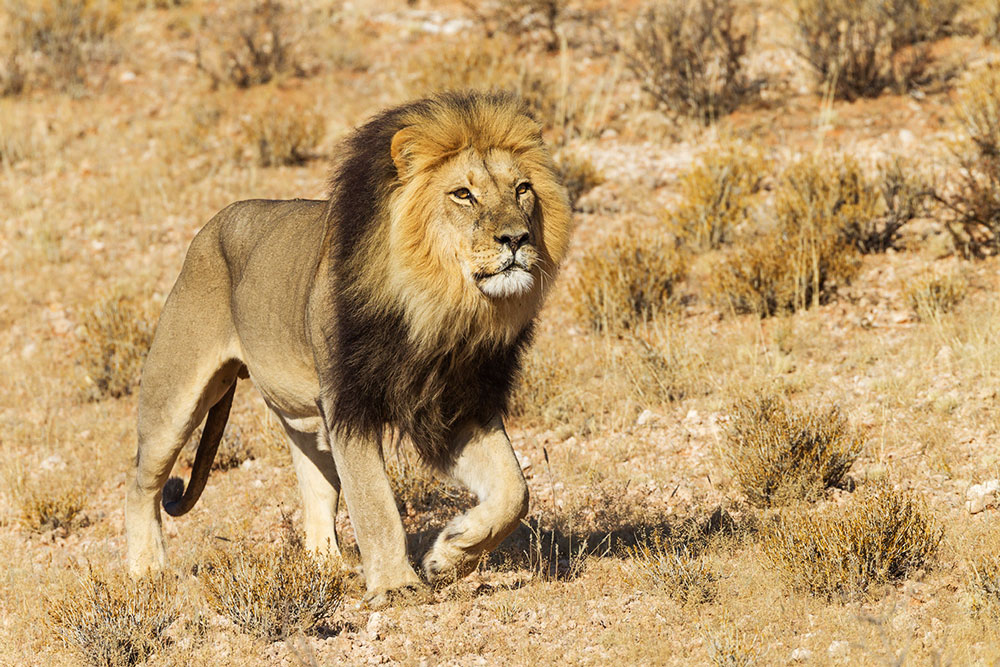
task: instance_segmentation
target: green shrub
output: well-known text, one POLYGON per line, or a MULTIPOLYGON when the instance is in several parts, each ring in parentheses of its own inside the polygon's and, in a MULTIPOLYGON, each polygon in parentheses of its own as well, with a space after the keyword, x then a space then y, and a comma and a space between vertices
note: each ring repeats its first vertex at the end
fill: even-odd
POLYGON ((936 553, 943 535, 943 529, 920 502, 911 495, 881 483, 866 491, 861 498, 853 498, 846 508, 835 507, 822 514, 792 513, 781 517, 765 537, 762 546, 766 558, 787 577, 793 587, 829 598, 851 599, 868 593, 874 587, 903 578, 913 571, 925 566, 936 553))
POLYGON ((628 67, 638 80, 644 92, 664 111, 674 117, 688 117, 709 123, 739 107, 757 96, 763 82, 750 79, 746 66, 747 55, 754 44, 757 27, 753 9, 734 0, 664 0, 646 5, 631 31, 630 39, 621 45, 628 67))
POLYGON ((851 431, 846 420, 837 408, 796 410, 790 407, 781 399, 771 396, 742 401, 737 406, 730 425, 723 454, 741 489, 751 503, 758 506, 770 506, 802 498, 815 498, 827 488, 839 485, 862 450, 862 443, 851 431))

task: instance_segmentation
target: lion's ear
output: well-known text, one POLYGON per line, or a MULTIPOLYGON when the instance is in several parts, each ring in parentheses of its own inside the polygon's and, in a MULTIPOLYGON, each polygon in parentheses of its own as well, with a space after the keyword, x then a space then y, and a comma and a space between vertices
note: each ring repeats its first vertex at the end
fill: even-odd
POLYGON ((412 127, 406 127, 396 132, 391 141, 390 150, 391 158, 396 167, 398 175, 401 180, 405 180, 409 170, 410 147, 416 136, 416 130, 412 127))

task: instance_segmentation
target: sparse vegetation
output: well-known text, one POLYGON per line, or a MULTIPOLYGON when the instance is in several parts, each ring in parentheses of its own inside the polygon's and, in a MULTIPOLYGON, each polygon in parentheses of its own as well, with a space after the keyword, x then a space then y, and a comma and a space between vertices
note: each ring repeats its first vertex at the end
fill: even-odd
POLYGON ((578 154, 564 151, 557 158, 557 164, 562 181, 567 190, 571 207, 575 209, 579 198, 605 181, 600 172, 589 159, 578 154))
POLYGON ((989 67, 972 79, 962 92, 957 105, 958 117, 968 137, 967 141, 958 145, 955 150, 959 169, 958 189, 952 191, 939 192, 936 198, 950 210, 951 217, 946 226, 952 237, 957 250, 965 257, 979 259, 1000 254, 1000 68, 989 67))
POLYGON ((66 484, 66 480, 57 480, 63 484, 49 480, 38 482, 20 492, 20 522, 28 529, 36 532, 59 531, 66 534, 76 527, 86 525, 87 519, 82 514, 86 497, 84 491, 72 484, 66 484))
POLYGON ((226 84, 246 88, 267 83, 291 75, 302 76, 306 74, 297 51, 298 27, 294 20, 295 14, 288 11, 282 3, 276 0, 256 0, 216 17, 206 32, 214 37, 208 46, 200 44, 196 52, 198 68, 207 75, 214 87, 226 84))
POLYGON ((967 583, 972 611, 986 623, 995 623, 1000 620, 1000 558, 995 554, 979 555, 971 564, 971 577, 967 583))
POLYGON ((901 93, 928 80, 932 61, 929 42, 949 32, 962 5, 961 0, 947 0, 931 2, 919 0, 794 0, 793 20, 801 40, 800 55, 818 75, 821 86, 832 91, 836 98, 850 100, 878 95, 889 87, 901 93))
POLYGON ((911 309, 918 318, 925 321, 936 321, 941 315, 951 312, 965 297, 968 285, 961 275, 956 273, 941 274, 931 272, 918 277, 906 290, 906 297, 911 309))
POLYGON ((815 498, 826 489, 840 484, 862 450, 862 442, 851 432, 846 419, 836 407, 825 409, 794 409, 777 396, 764 396, 739 403, 732 418, 723 454, 741 489, 751 503, 760 506, 778 505, 800 498, 815 498))
POLYGON ((282 639, 296 632, 314 633, 339 607, 345 591, 345 575, 340 568, 340 563, 308 553, 297 536, 288 535, 279 545, 245 543, 236 548, 220 549, 204 564, 197 569, 210 608, 226 617, 245 633, 271 641, 282 639))
POLYGON ((732 621, 727 619, 716 630, 704 632, 709 657, 713 665, 717 667, 752 667, 760 662, 764 654, 759 633, 751 633, 741 629, 732 621))
POLYGON ((123 574, 100 571, 89 567, 86 571, 78 572, 76 585, 63 591, 59 596, 47 600, 48 625, 52 632, 90 664, 106 667, 130 667, 138 664, 165 648, 171 642, 166 630, 179 616, 174 584, 166 578, 149 578, 133 581, 123 574))
POLYGON ((656 236, 640 234, 627 234, 613 238, 600 247, 587 253, 581 261, 578 278, 572 286, 579 317, 594 329, 600 331, 634 327, 668 308, 678 282, 686 276, 686 261, 672 246, 656 236))
POLYGON ((761 190, 769 165, 759 151, 736 144, 707 151, 693 167, 680 177, 681 204, 674 210, 665 214, 666 219, 672 223, 676 234, 683 242, 697 249, 717 248, 731 240, 733 232, 746 220, 756 200, 755 195, 761 190))
POLYGON ((490 38, 498 32, 520 38, 527 36, 529 40, 538 35, 540 41, 548 51, 557 51, 560 44, 559 25, 567 9, 567 0, 489 0, 485 2, 477 2, 473 0, 463 0, 463 4, 490 38))
POLYGON ((433 472, 416 460, 416 456, 399 444, 395 453, 389 453, 386 457, 386 467, 394 497, 401 512, 418 514, 428 512, 453 512, 459 508, 470 506, 473 500, 470 493, 459 487, 436 478, 433 472))
POLYGON ((147 306, 143 304, 135 297, 122 292, 118 292, 100 301, 81 316, 82 329, 79 362, 84 372, 85 392, 90 399, 117 398, 130 394, 138 383, 142 365, 152 340, 154 325, 147 306))
POLYGON ((290 106, 271 104, 262 107, 252 114, 243 124, 243 131, 248 143, 255 147, 256 160, 260 165, 265 167, 299 165, 316 156, 314 151, 325 135, 325 117, 317 111, 297 105, 290 106))
POLYGON ((687 546, 674 544, 668 539, 656 532, 639 543, 626 549, 626 556, 631 559, 634 570, 635 583, 643 590, 661 588, 680 603, 691 604, 710 602, 716 597, 718 575, 697 555, 692 553, 687 546))
POLYGON ((629 40, 621 45, 628 67, 638 80, 641 87, 661 110, 671 116, 692 118, 707 124, 748 102, 758 94, 763 82, 749 77, 745 60, 754 43, 757 29, 755 15, 751 9, 732 0, 665 0, 646 5, 636 21, 629 40))
POLYGON ((882 584, 903 578, 918 568, 926 567, 937 551, 944 530, 912 494, 897 490, 882 482, 867 490, 845 508, 833 508, 822 514, 792 513, 784 515, 765 537, 762 548, 769 561, 787 576, 793 587, 833 599, 849 599, 866 594, 882 584))

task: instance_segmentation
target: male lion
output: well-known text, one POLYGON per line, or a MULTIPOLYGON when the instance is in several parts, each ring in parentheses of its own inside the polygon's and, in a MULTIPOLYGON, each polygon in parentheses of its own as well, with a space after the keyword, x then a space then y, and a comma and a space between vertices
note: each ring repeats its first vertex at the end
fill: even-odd
POLYGON ((480 503, 444 528, 422 563, 430 583, 461 577, 515 528, 528 509, 527 488, 501 419, 516 371, 544 296, 566 252, 570 233, 570 209, 538 127, 515 96, 502 93, 444 93, 380 113, 347 138, 333 173, 329 200, 253 201, 236 202, 216 215, 192 241, 179 277, 165 305, 143 370, 138 415, 138 451, 127 497, 128 566, 135 576, 165 566, 159 503, 174 517, 190 510, 202 492, 229 413, 237 379, 249 377, 286 430, 301 492, 307 548, 339 555, 334 524, 341 487, 357 537, 370 606, 382 605, 395 593, 422 586, 407 558, 405 535, 384 466, 382 438, 390 430, 409 438, 424 461, 470 488, 480 503), (205 424, 188 488, 168 477, 180 449, 203 418, 205 424))

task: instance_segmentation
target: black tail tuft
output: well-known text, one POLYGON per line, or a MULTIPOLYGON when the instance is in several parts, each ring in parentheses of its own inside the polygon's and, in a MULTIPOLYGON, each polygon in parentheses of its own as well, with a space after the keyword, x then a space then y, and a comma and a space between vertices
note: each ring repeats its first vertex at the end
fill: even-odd
POLYGON ((165 511, 172 516, 178 516, 183 513, 178 511, 180 509, 179 504, 183 496, 185 486, 183 479, 176 477, 170 477, 162 489, 162 504, 165 511))

